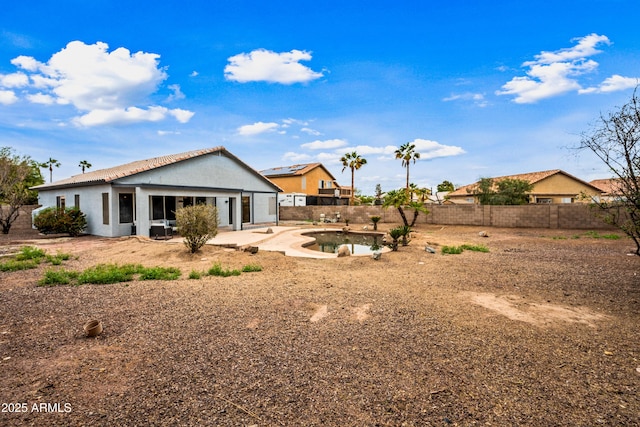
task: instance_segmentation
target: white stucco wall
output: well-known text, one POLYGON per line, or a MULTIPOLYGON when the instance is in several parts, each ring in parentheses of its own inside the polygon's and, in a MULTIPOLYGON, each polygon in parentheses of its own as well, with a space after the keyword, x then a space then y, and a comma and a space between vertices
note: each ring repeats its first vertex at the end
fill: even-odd
POLYGON ((112 205, 113 196, 111 186, 107 184, 102 185, 45 190, 39 190, 38 195, 39 203, 44 207, 56 207, 56 200, 59 195, 65 197, 66 207, 75 207, 75 196, 79 194, 80 210, 87 216, 87 227, 86 232, 90 234, 110 237, 114 236, 111 225, 117 210, 110 209, 110 225, 103 225, 102 208, 102 193, 109 193, 110 203, 112 205))
POLYGON ((198 187, 232 189, 250 191, 276 191, 267 182, 232 159, 217 153, 213 153, 190 159, 156 169, 139 173, 131 176, 116 180, 120 184, 143 184, 198 187))

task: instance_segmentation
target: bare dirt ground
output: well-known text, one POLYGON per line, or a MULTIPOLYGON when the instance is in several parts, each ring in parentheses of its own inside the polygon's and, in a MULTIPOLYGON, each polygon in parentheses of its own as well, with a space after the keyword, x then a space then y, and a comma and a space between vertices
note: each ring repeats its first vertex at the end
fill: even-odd
POLYGON ((109 285, 38 287, 37 283, 48 267, 0 275, 0 426, 110 426, 161 425, 202 426, 640 426, 640 257, 628 255, 632 241, 595 238, 580 230, 486 229, 490 237, 479 237, 477 227, 418 226, 409 245, 376 261, 364 256, 325 260, 294 258, 262 251, 255 255, 211 246, 192 256, 181 244, 135 238, 107 239, 92 237, 26 240, 35 236, 2 236, 0 252, 9 252, 23 244, 36 244, 54 255, 58 250, 75 255, 62 268, 79 271, 94 264, 109 262, 180 267, 184 277, 175 281, 138 281, 109 285), (186 278, 191 270, 205 271, 215 263, 232 269, 255 263, 264 270, 233 277, 186 278), (458 256, 426 253, 425 247, 466 244, 487 245, 489 253, 465 251, 458 256), (81 327, 90 319, 102 320, 105 332, 95 338, 85 338, 81 327))

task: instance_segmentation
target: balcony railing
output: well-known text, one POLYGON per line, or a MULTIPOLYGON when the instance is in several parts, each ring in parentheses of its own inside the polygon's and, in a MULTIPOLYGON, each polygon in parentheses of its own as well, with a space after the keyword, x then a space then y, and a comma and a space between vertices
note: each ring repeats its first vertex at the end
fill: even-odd
POLYGON ((336 190, 339 190, 339 197, 350 197, 351 195, 351 188, 347 187, 342 187, 338 188, 319 188, 318 190, 318 194, 321 195, 328 195, 335 196, 336 190))

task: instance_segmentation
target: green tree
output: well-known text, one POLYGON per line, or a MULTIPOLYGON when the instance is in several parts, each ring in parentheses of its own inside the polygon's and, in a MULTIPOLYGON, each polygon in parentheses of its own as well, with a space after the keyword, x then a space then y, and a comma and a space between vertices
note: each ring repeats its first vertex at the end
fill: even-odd
POLYGON ((348 168, 351 170, 351 191, 350 204, 353 205, 355 195, 355 191, 354 180, 355 171, 360 169, 360 168, 367 163, 367 160, 359 155, 354 151, 350 153, 346 153, 340 160, 343 166, 342 172, 348 168))
POLYGON ((582 151, 587 150, 595 154, 607 167, 614 177, 616 198, 612 200, 598 199, 593 200, 594 207, 598 210, 598 214, 608 223, 615 226, 629 236, 636 244, 635 255, 640 255, 640 100, 637 86, 631 98, 626 104, 607 114, 602 114, 589 132, 582 133, 581 140, 577 149, 582 151))
POLYGON ((382 204, 382 199, 383 193, 382 189, 381 184, 377 183, 375 187, 375 195, 374 193, 375 199, 375 204, 378 205, 382 204))
POLYGON ((454 184, 447 180, 444 180, 442 183, 437 186, 437 191, 440 192, 450 192, 455 190, 455 188, 454 184))
POLYGON ((197 252, 208 240, 216 236, 218 231, 218 216, 217 207, 202 204, 198 204, 177 209, 176 214, 176 224, 186 247, 193 253, 197 252))
POLYGON ((529 194, 534 186, 529 181, 518 179, 506 178, 497 181, 491 178, 481 178, 477 185, 471 192, 478 198, 478 202, 483 205, 518 205, 527 204, 529 200, 529 194))
POLYGON ((12 225, 19 216, 19 211, 22 206, 26 204, 33 203, 34 199, 37 201, 37 194, 29 189, 30 186, 37 185, 42 183, 42 178, 39 171, 39 166, 27 156, 20 157, 14 154, 13 150, 9 147, 2 147, 0 150, 0 222, 3 234, 8 234, 12 225))
POLYGON ((85 173, 85 169, 90 169, 92 166, 93 165, 88 162, 89 161, 83 160, 79 162, 79 167, 81 167, 83 175, 85 173))
POLYGON ((425 203, 425 202, 430 194, 431 196, 431 190, 427 188, 423 187, 421 188, 417 188, 415 189, 415 193, 418 198, 419 203, 425 203))
POLYGON ((409 167, 411 162, 415 163, 420 157, 420 153, 415 151, 415 144, 407 142, 395 150, 395 159, 401 159, 402 163, 402 166, 406 168, 406 189, 408 193, 410 186, 409 181, 409 167))
POLYGON ((397 209, 403 221, 404 225, 409 225, 406 215, 404 211, 404 207, 408 202, 408 192, 405 188, 400 190, 392 190, 387 192, 384 198, 383 204, 383 208, 393 207, 397 209))
POLYGON ((422 203, 409 201, 409 192, 405 189, 401 189, 399 190, 392 190, 386 193, 383 204, 383 208, 393 207, 397 209, 403 221, 404 226, 413 227, 416 222, 420 212, 427 214, 429 212, 422 203), (410 224, 407 218, 405 210, 408 208, 413 210, 412 222, 410 224))
POLYGON ((40 164, 40 167, 44 168, 48 168, 50 172, 50 182, 52 182, 52 179, 53 167, 59 167, 62 165, 56 159, 50 158, 49 160, 45 162, 40 164))

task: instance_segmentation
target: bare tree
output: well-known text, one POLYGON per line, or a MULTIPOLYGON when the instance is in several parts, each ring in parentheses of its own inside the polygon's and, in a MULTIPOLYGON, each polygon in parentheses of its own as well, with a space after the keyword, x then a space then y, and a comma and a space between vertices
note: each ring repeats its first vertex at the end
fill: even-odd
POLYGON ((635 255, 640 255, 640 101, 637 86, 630 100, 616 110, 607 114, 601 114, 591 131, 582 133, 578 150, 591 150, 609 169, 613 176, 612 182, 614 183, 612 197, 595 199, 593 201, 603 219, 608 223, 614 225, 630 237, 636 244, 635 255))

